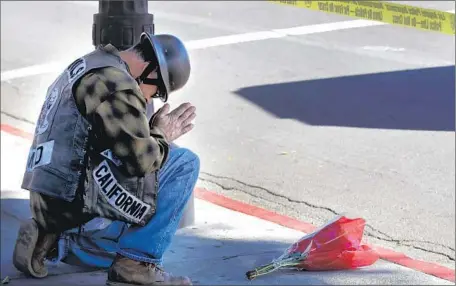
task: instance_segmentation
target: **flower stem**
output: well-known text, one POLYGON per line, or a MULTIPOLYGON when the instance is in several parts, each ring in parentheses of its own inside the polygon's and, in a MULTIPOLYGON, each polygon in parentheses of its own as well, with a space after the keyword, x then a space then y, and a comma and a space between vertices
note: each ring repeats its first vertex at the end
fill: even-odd
POLYGON ((298 260, 294 257, 282 260, 274 261, 268 264, 258 267, 253 270, 247 272, 246 275, 249 280, 252 280, 259 276, 267 274, 284 267, 293 267, 299 265, 300 261, 301 260, 298 260))

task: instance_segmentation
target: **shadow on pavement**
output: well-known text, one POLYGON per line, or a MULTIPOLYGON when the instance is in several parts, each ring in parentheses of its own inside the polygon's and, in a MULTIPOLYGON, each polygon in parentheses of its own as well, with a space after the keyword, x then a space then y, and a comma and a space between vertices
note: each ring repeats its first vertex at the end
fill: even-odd
MULTIPOLYGON (((246 238, 241 240, 223 236, 215 237, 204 237, 205 230, 220 229, 220 233, 226 233, 227 227, 221 222, 217 224, 198 225, 179 230, 166 256, 164 265, 165 269, 175 274, 186 275, 192 278, 195 285, 266 285, 322 285, 346 283, 361 283, 376 284, 384 279, 398 274, 397 270, 386 267, 369 267, 364 269, 345 271, 305 272, 291 270, 281 270, 258 278, 252 281, 248 281, 245 276, 246 272, 269 262, 280 255, 289 245, 288 243, 258 239, 249 239, 250 235, 246 232, 246 238)), ((31 279, 23 280, 24 276, 15 269, 11 262, 12 253, 19 225, 21 221, 30 217, 29 199, 6 198, 1 200, 1 255, 2 259, 1 268, 2 278, 8 275, 12 279, 10 284, 27 282, 27 285, 62 285, 71 282, 75 285, 104 285, 107 273, 101 272, 93 272, 97 269, 63 264, 49 267, 50 276, 44 279, 31 279)))
POLYGON ((332 126, 391 129, 442 131, 455 131, 455 65, 438 67, 351 76, 248 87, 235 91, 238 95, 280 118, 295 119, 307 124, 319 126, 332 126))

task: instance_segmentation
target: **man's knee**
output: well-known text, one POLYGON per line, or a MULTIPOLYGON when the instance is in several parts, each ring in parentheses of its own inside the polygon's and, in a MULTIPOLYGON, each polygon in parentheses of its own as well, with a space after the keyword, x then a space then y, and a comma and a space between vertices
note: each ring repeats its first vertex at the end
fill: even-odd
POLYGON ((200 160, 198 155, 192 151, 186 148, 179 147, 174 150, 179 153, 180 160, 191 167, 194 171, 195 172, 199 173, 200 167, 200 160))

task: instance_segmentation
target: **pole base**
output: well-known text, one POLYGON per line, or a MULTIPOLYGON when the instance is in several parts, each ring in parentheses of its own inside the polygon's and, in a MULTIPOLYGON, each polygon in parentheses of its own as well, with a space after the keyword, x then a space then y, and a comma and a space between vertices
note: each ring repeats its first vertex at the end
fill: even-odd
MULTIPOLYGON (((92 44, 95 46, 111 44, 119 50, 125 50, 131 47, 140 40, 140 33, 147 32, 155 35, 154 16, 148 13, 148 0, 99 0, 99 13, 93 15, 92 38, 92 44)), ((180 228, 194 224, 194 198, 193 193, 184 211, 179 227, 180 228)), ((147 107, 147 113, 149 120, 154 112, 154 106, 152 104, 147 107)))
POLYGON ((139 41, 142 32, 154 33, 153 15, 148 14, 136 15, 125 15, 112 17, 104 14, 94 14, 94 22, 92 28, 92 41, 94 46, 110 44, 114 45, 118 50, 125 50, 129 48, 139 41))
POLYGON ((194 195, 193 192, 186 206, 178 228, 184 228, 193 225, 195 222, 195 214, 194 199, 194 195))

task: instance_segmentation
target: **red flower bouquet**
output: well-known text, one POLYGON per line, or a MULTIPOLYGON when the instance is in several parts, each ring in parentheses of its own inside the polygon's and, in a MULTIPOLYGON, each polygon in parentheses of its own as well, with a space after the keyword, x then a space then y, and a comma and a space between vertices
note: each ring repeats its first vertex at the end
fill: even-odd
POLYGON ((336 270, 351 269, 368 266, 373 264, 380 258, 369 246, 361 244, 365 224, 365 220, 360 218, 350 219, 344 216, 339 216, 334 219, 312 233, 308 234, 292 245, 278 258, 267 264, 246 273, 248 279, 251 280, 257 277, 274 271, 281 268, 293 268, 301 270, 319 271, 324 270, 336 270))

